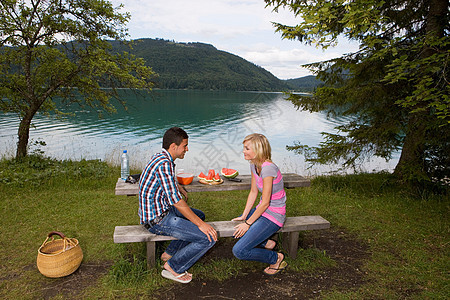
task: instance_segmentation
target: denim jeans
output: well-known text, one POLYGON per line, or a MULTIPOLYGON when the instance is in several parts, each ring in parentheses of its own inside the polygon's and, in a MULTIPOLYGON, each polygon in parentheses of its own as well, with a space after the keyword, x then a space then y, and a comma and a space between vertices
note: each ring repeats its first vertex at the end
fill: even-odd
MULTIPOLYGON (((166 250, 166 253, 172 256, 167 262, 176 273, 182 273, 186 271, 199 259, 216 243, 213 239, 210 243, 207 237, 197 226, 187 219, 173 206, 169 209, 169 213, 158 223, 148 229, 151 233, 170 236, 177 238, 178 240, 172 241, 166 250)), ((203 212, 196 209, 191 210, 204 221, 205 216, 203 212)))
MULTIPOLYGON (((269 238, 280 229, 280 227, 265 217, 261 216, 251 225, 249 229, 238 241, 233 248, 233 253, 238 259, 263 262, 263 263, 272 264, 276 263, 278 256, 277 252, 263 248, 269 238)), ((247 220, 254 213, 255 209, 252 209, 247 217, 247 220)))

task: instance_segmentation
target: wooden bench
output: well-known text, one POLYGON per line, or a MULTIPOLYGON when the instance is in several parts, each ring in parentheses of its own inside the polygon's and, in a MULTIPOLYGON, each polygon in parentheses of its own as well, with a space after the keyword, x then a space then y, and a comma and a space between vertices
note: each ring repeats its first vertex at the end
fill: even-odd
MULTIPOLYGON (((330 228, 330 222, 319 216, 300 216, 298 217, 288 217, 283 228, 281 228, 279 232, 282 236, 282 245, 284 249, 291 258, 296 258, 298 246, 299 231, 315 230, 326 229, 330 228)), ((147 245, 147 264, 149 268, 154 267, 156 262, 156 242, 161 241, 175 240, 176 239, 170 236, 156 235, 151 233, 141 225, 131 225, 129 226, 116 226, 114 233, 114 243, 124 243, 145 242, 147 245)), ((218 221, 214 222, 207 222, 217 230, 219 237, 232 237, 235 230, 234 227, 241 222, 227 221, 218 221)))

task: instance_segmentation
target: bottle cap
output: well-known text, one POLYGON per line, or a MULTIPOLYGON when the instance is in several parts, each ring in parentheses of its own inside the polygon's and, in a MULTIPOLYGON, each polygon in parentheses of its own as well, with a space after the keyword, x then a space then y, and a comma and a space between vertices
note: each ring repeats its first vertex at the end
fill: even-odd
POLYGON ((123 150, 123 153, 127 153, 127 150, 123 150))

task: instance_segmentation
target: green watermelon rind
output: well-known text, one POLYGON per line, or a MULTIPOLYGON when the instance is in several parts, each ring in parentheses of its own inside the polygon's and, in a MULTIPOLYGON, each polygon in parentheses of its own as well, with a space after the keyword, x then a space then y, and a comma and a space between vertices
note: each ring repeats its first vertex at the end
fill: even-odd
POLYGON ((236 170, 233 174, 229 175, 224 174, 222 171, 224 169, 221 169, 221 175, 226 178, 232 179, 238 176, 239 174, 240 173, 236 170))
POLYGON ((213 177, 213 181, 216 182, 220 182, 221 180, 220 175, 219 177, 217 172, 215 175, 215 177, 213 177), (217 179, 215 178, 216 176, 220 178, 217 179))
MULTIPOLYGON (((197 176, 199 180, 200 179, 206 180, 206 178, 207 176, 203 174, 205 177, 200 176, 200 174, 197 176)), ((201 174, 202 174, 202 173, 201 172, 201 174)))

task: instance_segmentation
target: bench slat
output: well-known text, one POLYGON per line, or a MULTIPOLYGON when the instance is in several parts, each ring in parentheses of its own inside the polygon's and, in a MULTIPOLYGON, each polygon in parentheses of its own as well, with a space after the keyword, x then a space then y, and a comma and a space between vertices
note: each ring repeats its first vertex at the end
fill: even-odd
POLYGON ((144 226, 140 225, 129 225, 127 226, 116 226, 114 234, 114 243, 125 243, 140 242, 159 241, 174 240, 176 239, 170 236, 165 236, 153 234, 148 231, 144 226))
MULTIPOLYGON (((141 242, 160 241, 175 240, 175 238, 168 236, 156 235, 151 233, 141 225, 130 225, 128 226, 116 226, 114 234, 114 243, 124 243, 141 242)), ((288 217, 283 228, 278 232, 294 232, 308 230, 317 230, 330 228, 330 222, 320 216, 301 216, 297 217, 288 217)), ((232 237, 235 230, 234 227, 241 222, 225 221, 218 221, 214 222, 207 222, 218 231, 219 237, 232 237)))

